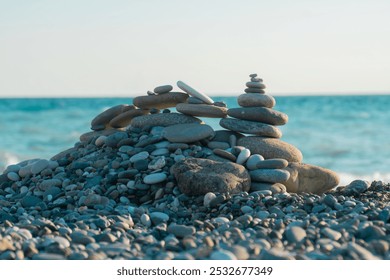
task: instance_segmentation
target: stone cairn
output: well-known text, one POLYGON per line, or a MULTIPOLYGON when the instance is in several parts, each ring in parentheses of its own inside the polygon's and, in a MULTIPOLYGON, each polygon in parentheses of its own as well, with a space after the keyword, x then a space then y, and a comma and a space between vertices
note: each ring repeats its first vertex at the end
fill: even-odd
MULTIPOLYGON (((282 136, 282 132, 276 126, 287 124, 288 119, 287 115, 272 109, 276 103, 275 99, 270 95, 265 94, 265 85, 262 79, 257 77, 257 74, 250 74, 250 80, 246 84, 245 93, 238 97, 238 104, 242 107, 229 109, 227 113, 231 118, 225 118, 220 120, 220 125, 224 128, 237 133, 243 133, 256 136, 251 139, 255 142, 255 146, 250 148, 243 146, 237 146, 229 150, 237 157, 236 162, 240 164, 245 164, 250 173, 251 179, 251 191, 270 190, 274 192, 285 192, 286 188, 283 184, 289 179, 290 173, 285 169, 288 165, 288 160, 292 161, 301 159, 300 151, 290 148, 296 153, 285 153, 283 150, 279 155, 274 153, 274 149, 270 149, 270 144, 264 144, 263 141, 275 142, 282 136), (251 155, 251 148, 255 152, 251 155)), ((240 138, 244 138, 242 134, 238 134, 240 138)), ((285 148, 287 143, 282 143, 285 148)), ((235 134, 230 137, 236 137, 235 134)))
MULTIPOLYGON (((174 92, 171 85, 158 86, 152 91, 148 91, 147 95, 135 97, 132 105, 117 105, 96 116, 91 123, 92 131, 81 136, 81 141, 91 142, 100 147, 118 148, 119 152, 127 154, 122 156, 130 161, 129 169, 121 176, 143 179, 137 183, 149 185, 172 181, 176 183, 181 192, 188 195, 206 195, 205 200, 215 198, 215 193, 238 193, 242 191, 263 191, 272 193, 287 192, 306 192, 321 193, 339 184, 337 174, 322 168, 301 163, 303 154, 295 147, 280 140, 282 133, 278 127, 287 123, 289 116, 273 109, 276 103, 273 97, 265 93, 263 80, 252 73, 244 93, 238 97, 239 108, 228 109, 224 102, 216 102, 180 80, 176 84, 183 92, 174 92), (227 130, 216 130, 197 117, 208 118, 220 118, 220 125, 227 130), (175 108, 177 112, 171 112, 170 108, 175 108)), ((137 185, 143 192, 151 188, 137 185)))

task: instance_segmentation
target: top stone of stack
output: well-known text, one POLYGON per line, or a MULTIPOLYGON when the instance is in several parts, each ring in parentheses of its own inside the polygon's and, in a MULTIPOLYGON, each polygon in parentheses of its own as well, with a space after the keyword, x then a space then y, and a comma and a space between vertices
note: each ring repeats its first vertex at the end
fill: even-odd
POLYGON ((185 102, 188 98, 188 94, 181 92, 172 92, 173 88, 171 85, 163 85, 155 88, 153 92, 152 91, 148 91, 146 96, 138 96, 133 99, 133 104, 139 108, 144 109, 164 109, 174 107, 179 103, 185 102))
POLYGON ((225 118, 227 115, 227 110, 226 105, 222 102, 214 102, 210 97, 205 94, 199 92, 182 81, 178 81, 177 86, 191 96, 186 101, 186 103, 180 103, 176 105, 176 110, 181 113, 192 116, 202 117, 217 118, 225 118))

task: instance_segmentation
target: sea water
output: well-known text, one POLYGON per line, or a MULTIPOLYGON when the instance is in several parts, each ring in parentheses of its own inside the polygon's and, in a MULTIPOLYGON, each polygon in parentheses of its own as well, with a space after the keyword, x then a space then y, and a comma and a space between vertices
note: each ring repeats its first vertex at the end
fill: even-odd
MULTIPOLYGON (((379 96, 275 96, 276 104, 275 109, 288 114, 289 120, 287 124, 280 127, 283 133, 282 140, 294 145, 302 151, 305 163, 317 165, 334 170, 341 175, 341 184, 346 184, 355 179, 359 179, 390 181, 390 96, 379 96)), ((50 158, 57 153, 73 146, 78 140, 81 134, 90 131, 90 121, 98 114, 109 107, 120 104, 132 104, 132 98, 46 98, 44 99, 0 99, 0 173, 7 165, 16 163, 26 159, 39 158, 50 158)), ((217 101, 224 101, 230 109, 238 106, 236 97, 212 97, 217 101)), ((203 119, 215 129, 222 129, 218 124, 220 119, 203 119)))

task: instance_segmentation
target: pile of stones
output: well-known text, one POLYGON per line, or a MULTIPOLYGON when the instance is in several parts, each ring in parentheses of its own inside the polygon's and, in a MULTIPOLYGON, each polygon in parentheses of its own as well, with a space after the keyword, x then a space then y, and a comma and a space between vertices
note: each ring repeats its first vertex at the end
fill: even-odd
MULTIPOLYGON (((160 86, 142 96, 134 98, 132 105, 122 104, 109 109, 95 117, 91 123, 92 131, 83 134, 75 146, 56 155, 49 160, 43 159, 28 160, 8 167, 0 177, 0 259, 366 259, 389 258, 390 211, 388 206, 390 187, 384 184, 355 181, 345 188, 321 194, 337 185, 338 176, 332 171, 301 163, 302 155, 297 148, 273 136, 248 132, 230 127, 226 130, 215 130, 197 117, 208 117, 246 121, 273 126, 282 124, 259 119, 248 119, 248 110, 254 107, 254 114, 267 111, 287 122, 287 116, 272 109, 275 103, 265 106, 255 102, 243 103, 239 97, 240 108, 227 109, 222 102, 217 102, 179 80, 177 85, 184 92, 172 92, 173 87, 168 85, 160 86), (171 108, 176 108, 177 112, 171 112, 171 108)), ((261 80, 253 74, 245 94, 265 96, 261 80)))

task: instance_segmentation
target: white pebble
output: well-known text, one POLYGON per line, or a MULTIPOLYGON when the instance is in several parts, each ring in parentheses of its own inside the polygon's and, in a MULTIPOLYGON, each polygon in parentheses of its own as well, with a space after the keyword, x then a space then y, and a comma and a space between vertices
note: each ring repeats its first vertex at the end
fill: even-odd
POLYGON ((244 148, 240 153, 237 158, 236 163, 239 164, 244 164, 250 156, 251 153, 249 149, 244 148))
POLYGON ((215 198, 216 198, 216 196, 213 192, 209 192, 205 194, 203 203, 205 207, 209 207, 210 206, 210 202, 215 198))
POLYGON ((145 214, 142 214, 140 219, 142 224, 146 226, 146 227, 150 227, 152 223, 150 218, 149 215, 145 214))
POLYGON ((99 147, 104 145, 105 142, 107 137, 103 135, 99 136, 95 141, 95 145, 99 147))

